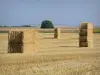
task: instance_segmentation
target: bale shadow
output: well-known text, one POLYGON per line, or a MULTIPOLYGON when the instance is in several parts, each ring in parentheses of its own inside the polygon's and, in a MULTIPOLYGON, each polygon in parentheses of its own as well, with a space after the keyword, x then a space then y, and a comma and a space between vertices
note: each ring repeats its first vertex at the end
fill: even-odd
POLYGON ((42 39, 54 39, 54 37, 45 37, 42 39))
POLYGON ((72 47, 79 48, 79 46, 59 46, 62 47, 72 47))

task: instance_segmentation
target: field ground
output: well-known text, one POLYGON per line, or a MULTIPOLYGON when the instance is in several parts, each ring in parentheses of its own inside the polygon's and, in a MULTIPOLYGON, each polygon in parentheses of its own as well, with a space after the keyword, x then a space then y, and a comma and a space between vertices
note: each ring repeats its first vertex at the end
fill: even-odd
POLYGON ((29 54, 7 54, 7 34, 2 33, 1 35, 0 33, 0 75, 100 75, 100 34, 94 34, 94 48, 79 48, 78 45, 78 34, 76 33, 62 33, 61 39, 53 39, 53 33, 40 33, 39 47, 38 51, 37 51, 31 55, 29 54))

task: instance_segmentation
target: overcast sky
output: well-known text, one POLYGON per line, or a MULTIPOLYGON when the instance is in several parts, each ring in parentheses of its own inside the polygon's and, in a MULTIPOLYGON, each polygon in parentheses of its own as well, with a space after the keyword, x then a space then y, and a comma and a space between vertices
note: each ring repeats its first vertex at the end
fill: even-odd
POLYGON ((52 24, 57 24, 71 26, 69 25, 73 26, 77 26, 81 23, 79 22, 86 22, 88 21, 94 23, 94 25, 100 25, 100 0, 0 0, 0 25, 16 25, 33 24, 41 24, 41 21, 46 20, 44 19, 50 20, 54 23, 52 24))

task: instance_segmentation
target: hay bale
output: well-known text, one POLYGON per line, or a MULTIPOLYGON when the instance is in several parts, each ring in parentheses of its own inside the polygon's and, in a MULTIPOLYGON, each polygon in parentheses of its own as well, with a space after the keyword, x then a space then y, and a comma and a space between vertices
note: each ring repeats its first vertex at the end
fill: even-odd
POLYGON ((20 31, 15 32, 17 31, 12 31, 8 33, 8 41, 9 39, 8 43, 15 43, 18 44, 16 43, 21 44, 23 43, 22 39, 23 41, 23 33, 24 32, 20 31))
POLYGON ((93 24, 89 22, 85 23, 81 23, 80 26, 79 40, 79 47, 93 47, 93 24), (86 42, 87 42, 87 43, 86 44, 86 42))
POLYGON ((25 52, 26 54, 27 51, 31 53, 33 52, 31 51, 35 51, 33 50, 37 48, 37 36, 38 32, 36 30, 32 29, 26 29, 20 30, 16 29, 14 30, 10 30, 8 34, 8 53, 20 53, 25 52))
POLYGON ((60 34, 61 36, 60 32, 60 28, 55 28, 54 31, 54 38, 59 39, 60 39, 60 34))

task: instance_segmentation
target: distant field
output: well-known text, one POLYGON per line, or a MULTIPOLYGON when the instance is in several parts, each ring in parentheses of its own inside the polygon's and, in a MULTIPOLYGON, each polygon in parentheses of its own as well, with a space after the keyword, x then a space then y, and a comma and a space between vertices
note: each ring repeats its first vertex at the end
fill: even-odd
MULTIPOLYGON (((74 28, 72 29, 72 28, 69 28, 69 29, 68 28, 63 28, 61 29, 61 33, 69 33, 70 32, 70 33, 78 33, 79 32, 79 29, 76 28, 76 29, 74 28)), ((38 30, 40 33, 54 33, 54 29, 38 29, 38 30)), ((0 28, 0 33, 8 33, 9 29, 11 29, 11 28, 0 28)), ((100 33, 100 28, 97 28, 93 30, 94 33, 100 33)), ((25 28, 25 27, 24 28, 18 28, 18 29, 32 29, 32 28, 25 28)), ((33 28, 34 29, 34 28, 33 28)))

